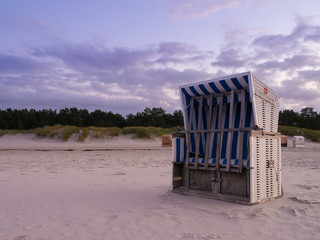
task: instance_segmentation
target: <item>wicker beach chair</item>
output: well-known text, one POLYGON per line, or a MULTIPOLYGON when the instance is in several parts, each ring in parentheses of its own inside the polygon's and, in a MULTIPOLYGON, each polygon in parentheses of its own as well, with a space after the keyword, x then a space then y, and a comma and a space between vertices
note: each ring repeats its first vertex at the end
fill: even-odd
POLYGON ((173 191, 185 194, 198 194, 204 196, 249 204, 254 204, 282 196, 281 185, 281 136, 278 132, 279 97, 276 93, 259 80, 251 72, 247 72, 221 78, 180 86, 180 97, 183 109, 185 129, 183 133, 173 133, 173 191))

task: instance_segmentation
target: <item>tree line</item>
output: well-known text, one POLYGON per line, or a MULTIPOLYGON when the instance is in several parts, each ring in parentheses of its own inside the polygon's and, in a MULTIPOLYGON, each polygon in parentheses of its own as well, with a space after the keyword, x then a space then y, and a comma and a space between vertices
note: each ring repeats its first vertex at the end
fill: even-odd
MULTIPOLYGON (((128 114, 125 118, 120 114, 107 111, 96 110, 91 112, 85 109, 79 109, 75 108, 65 108, 58 111, 56 110, 42 110, 26 109, 18 110, 9 108, 5 110, 0 110, 0 129, 10 130, 11 129, 26 130, 46 126, 52 126, 57 124, 66 125, 73 125, 79 127, 86 127, 90 126, 103 127, 117 127, 122 128, 128 126, 149 126, 166 128, 180 126, 184 126, 182 111, 180 110, 176 111, 172 114, 168 113, 160 107, 148 108, 147 106, 142 112, 138 112, 135 114, 128 114)), ((293 126, 317 130, 320 130, 320 114, 310 107, 307 107, 302 109, 299 113, 292 110, 284 110, 279 112, 279 125, 286 126, 293 126)))
POLYGON ((49 109, 49 110, 22 109, 22 110, 13 109, 9 108, 5 110, 0 110, 0 129, 9 130, 13 129, 26 130, 47 126, 52 126, 57 124, 66 125, 71 125, 79 127, 86 127, 90 126, 103 127, 117 127, 122 128, 128 126, 148 126, 168 128, 170 127, 183 126, 183 118, 182 111, 176 111, 172 114, 168 113, 160 107, 149 108, 145 108, 144 111, 133 114, 128 114, 125 118, 120 114, 107 111, 96 110, 91 112, 85 109, 78 109, 74 107, 72 108, 65 108, 58 111, 49 109))
POLYGON ((316 130, 320 130, 320 114, 315 111, 312 107, 305 107, 299 113, 292 110, 286 110, 280 111, 279 116, 279 125, 286 126, 294 126, 298 127, 311 129, 316 130))

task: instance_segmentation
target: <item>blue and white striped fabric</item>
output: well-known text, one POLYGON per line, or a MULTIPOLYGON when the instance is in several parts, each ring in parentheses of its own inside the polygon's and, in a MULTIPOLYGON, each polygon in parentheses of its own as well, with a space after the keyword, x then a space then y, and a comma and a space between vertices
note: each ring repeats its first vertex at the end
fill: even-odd
POLYGON ((203 83, 195 84, 188 86, 181 87, 181 90, 185 96, 200 96, 209 95, 212 93, 216 93, 216 94, 224 92, 229 92, 232 90, 236 90, 249 89, 248 75, 247 74, 240 77, 232 77, 227 79, 223 79, 218 81, 210 81, 210 80, 203 83))
MULTIPOLYGON (((220 118, 219 113, 218 94, 224 93, 223 100, 221 121, 222 123, 221 129, 228 129, 230 120, 230 102, 233 101, 233 118, 232 120, 233 124, 232 128, 239 128, 240 124, 241 106, 240 95, 238 94, 240 90, 245 90, 245 127, 253 127, 254 123, 253 121, 252 106, 249 91, 249 75, 247 74, 220 80, 211 80, 204 82, 180 87, 181 96, 184 107, 184 115, 186 123, 187 124, 191 121, 191 130, 207 130, 211 124, 211 129, 219 129, 218 123, 220 118), (212 95, 212 111, 211 122, 209 125, 209 98, 205 96, 212 95), (230 92, 235 89, 234 98, 230 99, 230 93, 227 97, 225 92, 230 92), (201 129, 198 129, 199 114, 202 120, 201 125, 201 129), (193 110, 192 119, 190 119, 191 108, 193 110), (190 100, 194 97, 192 107, 191 105, 192 101, 190 100), (200 96, 204 96, 204 98, 199 98, 200 96)), ((235 166, 239 165, 240 152, 242 153, 243 165, 247 165, 249 163, 248 158, 248 138, 249 131, 245 131, 243 135, 243 139, 240 139, 239 131, 235 131, 230 135, 227 131, 222 133, 221 138, 220 154, 219 158, 220 160, 219 165, 227 165, 227 150, 228 138, 232 136, 231 143, 230 152, 231 160, 230 165, 235 166), (243 149, 241 151, 238 146, 239 141, 243 141, 243 149)), ((216 133, 210 133, 209 146, 208 165, 216 165, 218 134, 216 133)), ((200 137, 198 163, 203 164, 205 163, 205 159, 207 132, 199 132, 200 137)), ((196 152, 196 133, 190 133, 190 153, 194 155, 196 152)), ((189 163, 194 164, 196 157, 188 157, 189 163)), ((180 159, 176 161, 186 161, 185 157, 183 160, 180 159)))
MULTIPOLYGON (((239 157, 240 159, 239 152, 240 152, 238 148, 239 141, 243 141, 242 157, 243 161, 248 159, 248 138, 249 130, 244 131, 243 139, 240 139, 239 131, 234 131, 232 136, 231 147, 231 165, 238 165, 239 157)), ((217 133, 212 133, 210 137, 209 159, 208 163, 213 165, 216 163, 217 143, 217 133)), ((225 165, 227 164, 227 152, 228 132, 224 132, 222 135, 220 158, 221 159, 220 164, 225 165)), ((246 111, 245 122, 245 127, 253 127, 252 105, 251 102, 247 102, 245 107, 246 111)), ((234 128, 239 128, 240 122, 240 117, 241 103, 235 103, 234 108, 234 121, 234 128)), ((229 125, 229 105, 225 105, 223 111, 222 110, 223 116, 222 122, 224 123, 224 128, 227 129, 229 125)), ((205 155, 206 137, 206 133, 201 133, 200 144, 200 149, 199 154, 203 156, 205 155)), ((212 125, 215 130, 218 126, 218 112, 216 106, 213 110, 213 116, 217 116, 212 119, 213 123, 212 125)), ((195 134, 191 134, 191 152, 194 151, 195 153, 195 134)), ((204 157, 199 157, 198 163, 203 164, 205 163, 204 157)), ((195 158, 193 157, 189 159, 189 163, 195 163, 195 158)))
POLYGON ((180 163, 184 162, 186 158, 186 139, 184 138, 174 138, 173 145, 173 162, 180 163))

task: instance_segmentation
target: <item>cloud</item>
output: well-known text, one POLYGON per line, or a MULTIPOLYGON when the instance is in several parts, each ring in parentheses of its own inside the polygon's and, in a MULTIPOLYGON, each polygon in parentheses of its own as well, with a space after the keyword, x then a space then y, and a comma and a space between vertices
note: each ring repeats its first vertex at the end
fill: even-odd
POLYGON ((182 43, 173 42, 161 43, 157 45, 138 49, 118 48, 109 49, 102 45, 80 44, 76 43, 58 42, 57 44, 44 47, 35 47, 31 49, 28 57, 9 55, 0 55, 0 87, 5 90, 6 94, 0 96, 1 108, 9 105, 9 98, 13 105, 19 107, 25 104, 35 106, 46 106, 56 108, 70 107, 74 106, 91 109, 92 107, 110 110, 124 114, 142 110, 147 106, 161 106, 170 111, 175 111, 179 106, 178 95, 178 86, 185 83, 208 78, 209 74, 205 71, 192 69, 192 64, 201 61, 208 57, 208 53, 201 52, 191 45, 182 43), (170 65, 184 64, 182 68, 178 69, 170 65))
POLYGON ((317 55, 302 55, 301 53, 291 57, 285 58, 281 61, 277 60, 266 61, 262 63, 261 63, 259 67, 263 69, 273 70, 273 71, 277 70, 282 71, 296 71, 296 69, 302 68, 304 67, 313 66, 320 63, 320 57, 317 55))
POLYGON ((293 78, 283 81, 281 87, 277 86, 273 87, 276 92, 281 96, 281 104, 282 108, 286 108, 293 109, 299 112, 302 108, 307 107, 314 107, 316 111, 319 111, 318 103, 320 100, 320 82, 315 82, 303 77, 299 77, 293 78))
POLYGON ((319 69, 317 70, 303 70, 298 72, 299 79, 300 78, 307 79, 311 81, 316 81, 320 83, 320 71, 319 69))
POLYGON ((177 18, 196 17, 204 17, 216 12, 218 12, 224 9, 237 7, 242 5, 245 3, 251 1, 249 0, 186 0, 172 0, 171 2, 170 0, 171 8, 170 13, 173 17, 177 18))
POLYGON ((320 31, 318 26, 301 17, 296 19, 296 24, 292 31, 287 34, 263 34, 263 31, 257 36, 247 33, 240 38, 235 40, 226 38, 225 46, 220 49, 211 65, 214 69, 219 70, 225 74, 231 74, 244 71, 251 71, 261 80, 270 86, 278 92, 281 98, 282 108, 292 108, 297 111, 306 106, 314 107, 318 111, 320 111, 319 103, 320 89, 320 80, 319 76, 320 57, 318 53, 320 50, 320 41, 317 41, 320 31))
POLYGON ((211 65, 215 67, 217 66, 220 67, 224 67, 228 68, 231 67, 233 68, 242 67, 246 65, 246 61, 244 57, 243 59, 242 51, 240 49, 230 48, 231 49, 222 50, 218 56, 217 55, 216 61, 212 62, 211 65))
POLYGON ((178 42, 163 42, 165 43, 160 43, 158 47, 158 53, 163 54, 167 56, 168 55, 172 56, 175 55, 194 54, 194 53, 196 50, 195 46, 192 46, 194 45, 178 42))
POLYGON ((111 50, 102 47, 98 48, 95 46, 87 44, 78 44, 62 43, 64 44, 37 49, 33 53, 33 55, 39 57, 51 57, 56 59, 62 62, 67 66, 71 68, 84 71, 88 70, 93 71, 101 71, 108 70, 117 71, 126 68, 130 66, 136 66, 143 63, 143 61, 153 56, 154 52, 146 50, 132 50, 118 47, 111 50))
MULTIPOLYGON (((29 106, 33 108, 62 108, 75 106, 80 108, 109 110, 123 114, 134 113, 142 110, 146 107, 160 106, 171 112, 179 108, 179 101, 178 86, 188 83, 250 70, 261 80, 276 90, 280 95, 283 108, 293 108, 297 111, 306 106, 312 106, 319 112, 320 80, 320 58, 318 54, 320 50, 320 42, 316 41, 319 36, 320 31, 318 26, 306 21, 299 19, 292 31, 287 34, 266 34, 262 32, 244 34, 238 38, 225 38, 225 45, 213 53, 208 51, 201 51, 191 44, 182 42, 163 42, 138 48, 128 48, 120 47, 108 48, 104 42, 98 42, 94 44, 72 42, 61 39, 36 46, 29 46, 23 53, 5 52, 0 50, 0 88, 3 92, 0 96, 0 108, 24 108, 29 106)), ((196 4, 193 0, 186 3, 196 4)))
POLYGON ((254 39, 252 43, 253 46, 263 49, 267 49, 269 51, 273 54, 279 57, 282 54, 288 55, 291 52, 301 51, 303 52, 309 49, 310 45, 307 41, 313 41, 318 44, 315 40, 319 37, 320 33, 320 27, 312 25, 307 21, 308 19, 304 19, 300 17, 297 17, 297 23, 293 30, 288 35, 282 34, 277 34, 263 35, 254 39))
POLYGON ((28 57, 3 54, 0 53, 0 73, 4 74, 5 73, 9 74, 10 73, 23 72, 34 73, 47 68, 46 67, 43 63, 42 63, 32 58, 28 57))

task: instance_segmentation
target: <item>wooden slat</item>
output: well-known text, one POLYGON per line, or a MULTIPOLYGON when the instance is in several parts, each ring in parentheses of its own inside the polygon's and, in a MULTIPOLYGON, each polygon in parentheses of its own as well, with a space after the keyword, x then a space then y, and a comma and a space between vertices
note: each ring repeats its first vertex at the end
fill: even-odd
POLYGON ((190 148, 191 147, 190 144, 191 144, 190 141, 191 136, 190 135, 192 134, 186 134, 186 165, 187 169, 189 166, 189 162, 190 148))
MULTIPOLYGON (((198 166, 198 162, 200 149, 200 137, 201 137, 199 132, 197 132, 196 135, 196 144, 195 161, 195 168, 199 167, 198 166)), ((197 130, 200 130, 202 125, 202 109, 203 101, 203 97, 200 97, 199 101, 198 116, 198 121, 197 130)))
POLYGON ((197 133, 196 136, 196 145, 195 158, 195 162, 194 164, 196 170, 198 166, 199 153, 200 137, 200 133, 197 133))
POLYGON ((218 128, 220 131, 217 132, 217 148, 216 155, 217 153, 216 160, 216 170, 219 171, 220 154, 221 150, 221 141, 222 133, 221 135, 222 125, 222 115, 223 99, 223 95, 220 95, 218 98, 219 111, 218 128))
POLYGON ((187 126, 186 139, 186 149, 187 147, 186 154, 186 166, 188 169, 189 165, 189 159, 191 144, 191 132, 190 134, 191 129, 193 116, 194 106, 194 98, 191 98, 190 108, 189 121, 187 126))
POLYGON ((183 186, 187 188, 191 187, 190 186, 190 172, 189 168, 185 165, 183 165, 183 174, 184 172, 183 181, 183 186))
POLYGON ((228 129, 230 128, 224 129, 220 129, 222 130, 216 129, 206 130, 202 130, 196 131, 198 130, 192 130, 188 132, 190 133, 195 133, 199 132, 203 133, 208 132, 212 133, 217 132, 228 132, 237 131, 252 130, 252 128, 251 127, 248 127, 244 128, 236 128, 228 129))
MULTIPOLYGON (((229 131, 231 132, 228 132, 228 136, 226 154, 227 160, 226 171, 229 171, 230 167, 231 156, 231 152, 232 148, 231 149, 232 141, 233 131, 229 131)), ((230 100, 229 107, 230 105, 229 112, 229 129, 233 129, 233 124, 234 100, 234 90, 232 90, 230 94, 230 100)))
MULTIPOLYGON (((217 183, 217 187, 218 186, 217 188, 219 189, 217 189, 219 194, 220 192, 221 194, 221 172, 220 173, 218 170, 216 179, 217 183)), ((218 165, 219 167, 219 162, 218 165)))
MULTIPOLYGON (((194 96, 195 100, 198 100, 202 97, 207 100, 210 99, 212 94, 208 95, 196 96, 194 96)), ((234 90, 234 94, 238 94, 242 91, 244 90, 234 90)), ((232 93, 230 92, 224 92, 223 94, 224 96, 228 96, 232 93)), ((218 99, 219 95, 223 95, 221 93, 219 94, 214 94, 214 98, 217 97, 218 99)))
MULTIPOLYGON (((211 94, 209 100, 208 98, 209 103, 208 120, 207 126, 207 130, 211 130, 212 111, 213 109, 213 94, 211 94)), ((205 169, 208 169, 208 164, 209 152, 210 142, 211 132, 207 132, 206 140, 206 144, 205 159, 205 169)))
MULTIPOLYGON (((239 162, 238 169, 240 173, 242 172, 243 158, 243 147, 244 141, 243 143, 244 135, 244 131, 240 131, 239 134, 239 138, 240 140, 238 145, 238 149, 237 153, 239 157, 239 162)), ((243 129, 245 124, 245 90, 242 90, 240 94, 241 109, 240 118, 240 129, 243 129)))

